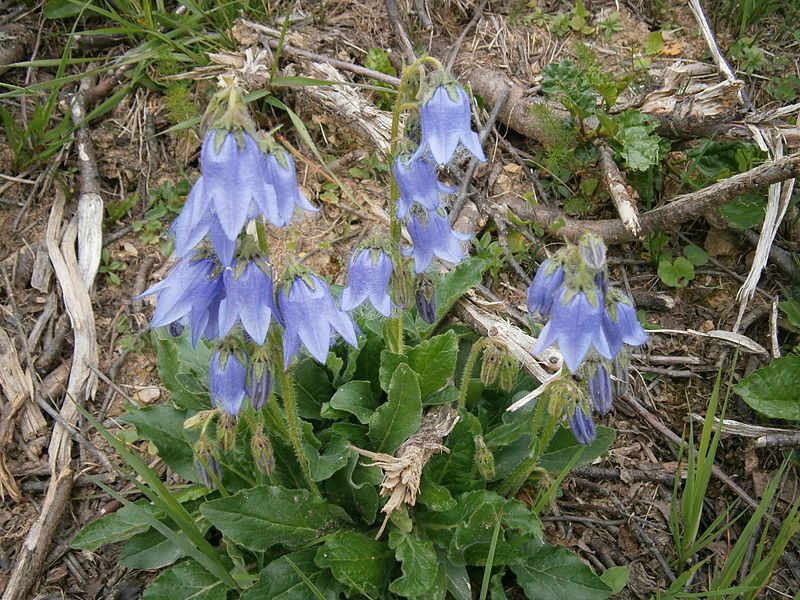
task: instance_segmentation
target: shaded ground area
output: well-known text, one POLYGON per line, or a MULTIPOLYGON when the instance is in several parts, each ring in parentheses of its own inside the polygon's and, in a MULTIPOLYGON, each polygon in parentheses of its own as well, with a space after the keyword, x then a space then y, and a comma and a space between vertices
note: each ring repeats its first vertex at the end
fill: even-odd
MULTIPOLYGON (((662 560, 673 561, 669 520, 677 447, 663 431, 685 436, 691 421, 699 429, 718 370, 734 369, 734 381, 768 363, 770 355, 693 334, 732 330, 740 310, 736 296, 753 260, 753 241, 709 206, 672 232, 612 246, 609 258, 612 276, 631 293, 651 326, 676 333, 654 333, 648 347, 632 358, 631 402, 619 402, 603 422, 619 432, 608 455, 571 473, 545 518, 548 539, 571 548, 597 569, 626 564, 631 570, 631 582, 620 597, 644 598, 670 584, 662 560), (667 286, 656 265, 659 251, 701 246, 709 257, 683 288, 667 286)), ((147 334, 150 304, 132 299, 171 268, 163 253, 166 233, 198 171, 198 120, 213 89, 213 77, 229 64, 246 65, 246 51, 274 47, 275 37, 240 23, 232 33, 210 32, 205 51, 230 51, 199 70, 157 54, 144 65, 127 67, 94 106, 114 98, 116 104, 86 128, 95 150, 98 190, 104 202, 102 257, 91 297, 98 354, 96 391, 88 409, 115 431, 127 400, 147 405, 164 397, 147 334), (146 85, 128 85, 132 72, 146 85)), ((12 415, 6 386, 2 419, 13 427, 1 450, 5 456, 3 509, 0 513, 0 587, 4 586, 26 535, 42 510, 49 481, 53 419, 45 407, 61 410, 73 348, 73 332, 47 255, 46 230, 57 195, 66 197, 65 217, 53 225, 63 240, 81 193, 81 163, 70 137, 68 106, 85 69, 109 65, 144 42, 102 35, 77 39, 68 71, 76 80, 55 91, 50 129, 64 119, 64 132, 52 138, 30 132, 22 143, 7 121, 0 149, 0 234, 2 354, 29 375, 37 405, 23 403, 18 415, 12 415)), ((548 15, 577 14, 569 3, 484 2, 478 19, 474 4, 465 0, 428 2, 428 29, 412 1, 399 5, 415 49, 446 60, 454 47, 453 69, 480 97, 479 122, 485 123, 495 105, 476 70, 502 73, 522 90, 518 103, 541 99, 542 70, 551 63, 580 57, 587 47, 602 70, 635 81, 617 100, 622 107, 636 107, 664 81, 654 74, 679 60, 712 62, 693 15, 683 3, 592 2, 582 31, 566 22, 566 31, 548 15)), ((342 119, 342 99, 324 103, 325 88, 289 87, 276 93, 305 121, 307 132, 296 131, 286 113, 272 106, 258 113, 260 127, 274 129, 295 155, 302 187, 320 210, 285 231, 272 231, 272 259, 278 269, 296 258, 341 284, 349 253, 358 242, 384 229, 388 181, 383 150, 372 146, 387 97, 372 88, 353 91, 374 111, 342 119)), ((445 174, 456 185, 464 183, 462 223, 482 239, 472 250, 499 259, 483 284, 507 304, 498 311, 505 318, 524 309, 526 280, 560 237, 552 222, 510 218, 506 211, 516 201, 559 211, 565 219, 617 219, 617 208, 596 173, 578 173, 559 194, 560 166, 569 169, 569 161, 552 159, 559 143, 509 128, 506 105, 485 143, 489 160, 468 177, 466 159, 445 174)), ((69 540, 84 524, 119 506, 93 484, 93 477, 125 494, 135 494, 118 459, 91 428, 82 423, 72 434, 72 463, 79 474, 30 596, 38 598, 136 598, 151 574, 120 568, 114 548, 91 553, 69 549, 69 540)), ((403 51, 380 3, 343 0, 326 3, 323 16, 315 3, 292 4, 288 43, 305 51, 390 74, 401 66, 403 51)), ((744 101, 763 113, 796 100, 798 42, 779 14, 767 15, 750 34, 758 40, 744 45, 731 15, 712 14, 718 43, 742 76, 744 101)), ((46 19, 40 10, 4 8, 20 50, 6 62, 54 60, 10 69, 0 76, 11 85, 31 88, 32 95, 1 99, 11 121, 31 127, 50 89, 73 19, 46 19)), ((796 342, 796 329, 772 307, 796 283, 775 260, 766 267, 737 331, 771 352, 776 335, 787 350, 796 342)), ((756 501, 787 452, 783 446, 756 447, 754 435, 726 434, 715 461, 725 476, 756 501)), ((690 157, 704 142, 698 137, 674 138, 655 194, 638 202, 642 213, 714 180, 690 157)), ((796 547, 790 546, 763 598, 790 598, 799 586, 796 547)), ((299 54, 285 51, 281 73, 325 79, 333 75, 299 54)), ((706 505, 713 516, 738 498, 719 476, 712 481, 706 505)), ((778 519, 798 494, 797 469, 789 467, 773 510, 778 519)), ((792 206, 775 243, 786 254, 797 250, 796 215, 792 206)), ((701 579, 725 561, 733 536, 713 542, 701 579)), ((753 425, 768 425, 734 394, 727 417, 753 425)), ((273 5, 269 17, 253 10, 252 20, 279 29, 289 9, 273 5)), ((152 447, 134 444, 154 468, 171 478, 152 447)), ((334 75, 372 85, 373 80, 338 68, 334 75)), ((795 149, 787 136, 785 155, 795 149)))

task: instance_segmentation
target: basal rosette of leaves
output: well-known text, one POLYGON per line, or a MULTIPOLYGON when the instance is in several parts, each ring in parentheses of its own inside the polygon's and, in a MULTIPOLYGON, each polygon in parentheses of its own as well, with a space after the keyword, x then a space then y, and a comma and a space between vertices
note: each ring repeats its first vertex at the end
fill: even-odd
MULTIPOLYGON (((152 335, 159 373, 171 397, 165 404, 127 410, 122 420, 132 427, 125 440, 146 440, 174 475, 168 488, 153 470, 90 416, 86 416, 136 473, 132 480, 143 497, 131 500, 105 487, 124 507, 89 524, 72 541, 74 547, 92 551, 106 544, 123 542, 119 560, 127 567, 161 571, 141 596, 146 600, 169 598, 269 600, 358 598, 471 600, 476 594, 501 600, 512 586, 530 598, 600 600, 624 587, 628 571, 622 567, 598 574, 567 550, 544 541, 539 516, 570 469, 600 456, 614 440, 614 430, 591 423, 592 435, 572 435, 567 413, 550 416, 543 401, 511 413, 506 409, 539 385, 522 374, 506 350, 460 326, 442 326, 443 319, 458 299, 478 283, 491 264, 480 258, 466 258, 459 234, 451 229, 435 170, 461 151, 484 159, 477 134, 472 130, 469 95, 432 59, 425 58, 405 71, 395 102, 392 163, 398 171, 392 181, 389 244, 369 243, 354 250, 345 289, 340 291, 299 264, 280 276, 272 271, 265 222, 286 227, 298 209, 315 210, 298 188, 291 155, 251 126, 234 88, 225 88, 219 105, 227 108, 206 137, 201 156, 201 173, 172 229, 178 261, 170 275, 146 292, 157 296, 152 335), (428 460, 420 463, 418 492, 388 511, 382 470, 363 454, 392 458, 425 421, 427 413, 445 405, 459 417, 447 436, 436 440, 428 460), (419 120, 418 137, 399 130, 400 114, 419 120), (530 505, 514 497, 528 480, 535 497, 530 505), (413 246, 401 247, 402 226, 408 229, 413 246), (435 261, 458 265, 441 276, 435 261), (433 73, 418 83, 419 69, 433 66, 433 73), (246 232, 246 223, 256 220, 256 237, 246 232)), ((577 281, 569 269, 591 265, 591 277, 604 270, 605 250, 595 245, 559 266, 567 271, 565 288, 601 286, 591 301, 614 353, 592 341, 604 359, 613 360, 622 344, 638 340, 627 303, 608 292, 606 280, 577 281)), ((610 404, 610 380, 594 351, 584 348, 575 360, 594 359, 588 381, 574 392, 600 412, 610 404)), ((552 328, 563 353, 571 334, 558 324, 556 307, 552 328)))

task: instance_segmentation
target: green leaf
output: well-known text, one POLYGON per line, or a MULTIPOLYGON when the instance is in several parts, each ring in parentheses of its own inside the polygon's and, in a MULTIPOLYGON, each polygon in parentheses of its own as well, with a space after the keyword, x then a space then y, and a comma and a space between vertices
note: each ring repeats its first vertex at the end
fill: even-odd
POLYGON ((482 480, 477 474, 474 458, 475 452, 475 436, 481 434, 481 425, 477 417, 466 411, 462 411, 460 419, 447 439, 447 446, 451 452, 434 455, 429 462, 426 468, 427 474, 434 483, 447 487, 450 492, 455 494, 476 489, 483 486, 482 480))
POLYGON ((180 408, 198 410, 202 410, 208 407, 208 391, 207 387, 208 375, 211 352, 202 340, 193 349, 188 332, 178 337, 171 336, 165 329, 154 331, 155 343, 157 354, 157 366, 159 375, 170 392, 172 401, 180 408))
POLYGON ((155 518, 162 515, 152 504, 143 499, 135 503, 138 508, 124 506, 115 512, 107 514, 89 523, 77 533, 70 543, 71 547, 85 550, 94 551, 104 545, 127 540, 137 534, 147 531, 150 527, 148 520, 142 514, 142 510, 146 511, 155 518))
POLYGON ((590 463, 608 451, 616 436, 616 432, 609 427, 597 426, 597 436, 592 444, 585 446, 578 442, 568 427, 563 427, 556 433, 547 449, 541 456, 539 466, 549 472, 559 472, 567 465, 576 453, 582 450, 583 454, 575 467, 590 463))
POLYGON ((660 54, 664 48, 664 41, 662 31, 654 31, 649 33, 645 41, 644 51, 647 56, 654 56, 660 54))
POLYGON ((184 429, 184 421, 195 413, 184 410, 178 410, 167 405, 156 405, 140 409, 130 410, 121 417, 123 421, 134 425, 139 435, 153 442, 157 448, 160 457, 177 473, 183 478, 190 481, 199 481, 194 465, 193 445, 197 437, 197 430, 184 429))
POLYGON ((365 66, 370 69, 385 74, 395 76, 397 74, 389 58, 389 55, 382 49, 373 47, 373 48, 368 49, 365 59, 365 66))
POLYGON ((419 493, 417 500, 423 505, 435 512, 445 512, 451 510, 456 506, 456 502, 446 487, 436 484, 428 478, 423 475, 419 493))
POLYGON ((420 332, 426 333, 433 330, 438 324, 450 311, 455 302, 469 290, 481 282, 484 273, 492 265, 489 261, 476 257, 471 257, 466 260, 440 278, 436 285, 437 310, 435 324, 427 325, 418 318, 420 332))
POLYGON ((620 593, 628 583, 630 572, 627 566, 616 566, 608 569, 599 576, 611 589, 612 595, 620 593))
POLYGON ((800 329, 800 303, 793 300, 779 302, 779 307, 785 314, 791 325, 796 328, 800 329))
POLYGON ((327 568, 318 567, 313 560, 318 549, 310 548, 284 555, 268 564, 261 572, 257 583, 241 596, 241 600, 308 600, 314 597, 306 579, 319 591, 326 600, 337 600, 342 590, 341 586, 331 578, 327 568), (299 575, 294 567, 300 570, 306 578, 305 580, 299 575))
POLYGON ((337 522, 326 501, 306 490, 290 490, 274 486, 260 486, 250 489, 246 489, 233 496, 207 502, 201 506, 201 513, 207 517, 216 528, 232 541, 254 551, 265 551, 278 543, 291 548, 298 548, 320 536, 323 532, 334 528, 337 522))
POLYGON ((734 387, 735 392, 740 395, 749 406, 770 418, 800 421, 800 401, 798 401, 798 389, 800 389, 800 355, 794 354, 788 354, 782 357, 775 359, 768 365, 750 374, 734 387))
POLYGON ((185 555, 182 549, 175 545, 172 541, 167 539, 160 533, 152 528, 145 532, 132 537, 123 547, 119 557, 120 563, 127 567, 150 570, 160 569, 170 565, 185 555))
POLYGON ((687 260, 695 266, 702 266, 708 263, 709 258, 708 255, 704 249, 694 244, 690 244, 684 248, 683 253, 687 260))
POLYGON ((502 581, 503 577, 503 573, 498 573, 493 576, 490 582, 490 588, 489 588, 491 600, 509 600, 507 595, 502 581))
POLYGON ((766 195, 746 194, 736 198, 720 207, 720 213, 730 226, 739 229, 748 229, 762 225, 765 218, 766 200, 766 195))
POLYGON ((527 597, 539 600, 574 600, 578 597, 582 600, 603 600, 613 594, 612 589, 585 564, 577 557, 563 547, 544 544, 538 550, 529 556, 524 564, 510 566, 517 577, 517 583, 525 592, 527 597))
POLYGON ((330 406, 335 409, 349 413, 354 415, 359 422, 363 424, 368 424, 371 417, 377 407, 377 403, 372 392, 371 382, 367 381, 354 380, 347 383, 337 389, 330 401, 330 406))
POLYGON ((447 591, 452 595, 455 600, 473 600, 469 574, 464 566, 454 564, 446 555, 437 552, 440 562, 444 564, 447 582, 446 583, 447 591))
POLYGON ((454 374, 458 352, 458 339, 454 331, 450 330, 445 333, 424 341, 409 351, 409 363, 420 378, 419 384, 422 397, 426 398, 446 385, 449 378, 454 374))
POLYGON ((193 560, 186 560, 163 571, 148 587, 142 595, 142 600, 174 600, 178 598, 186 600, 225 600, 227 596, 227 591, 223 583, 201 565, 193 560))
POLYGON ((369 467, 360 463, 358 454, 352 453, 348 467, 335 473, 326 483, 327 498, 331 502, 346 509, 349 514, 358 514, 367 525, 374 523, 380 503, 376 486, 382 482, 382 475, 380 469, 374 466, 369 467))
POLYGON ((668 259, 662 259, 659 263, 657 274, 665 284, 671 287, 683 288, 687 286, 689 282, 693 280, 695 276, 694 265, 688 260, 681 256, 672 261, 668 259))
POLYGON ((318 482, 326 480, 347 464, 352 451, 347 449, 348 442, 344 438, 337 436, 326 445, 322 453, 318 452, 322 446, 322 442, 314 436, 313 427, 309 422, 302 422, 303 438, 302 442, 305 453, 308 459, 313 481, 318 482))
POLYGON ((406 598, 423 598, 425 593, 434 586, 438 572, 438 561, 431 541, 419 539, 411 535, 394 531, 389 534, 389 546, 395 550, 396 559, 401 563, 402 576, 390 583, 388 590, 406 598))
POLYGON ((386 589, 395 564, 392 552, 385 542, 379 542, 364 534, 347 530, 328 538, 316 553, 315 562, 321 568, 329 568, 336 580, 369 597, 381 597, 386 589))
POLYGON ((626 119, 622 116, 633 111, 627 111, 616 118, 617 123, 621 125, 620 130, 614 135, 614 140, 622 146, 620 153, 628 168, 637 171, 646 171, 650 166, 659 164, 661 153, 661 138, 654 133, 655 125, 648 121, 634 117, 626 119))
POLYGON ((408 365, 399 365, 392 377, 388 392, 388 401, 378 408, 372 416, 369 423, 369 436, 379 451, 392 454, 396 448, 419 428, 422 418, 422 406, 419 386, 416 374, 408 365))
POLYGON ((394 353, 388 350, 383 350, 380 354, 380 361, 379 378, 381 390, 388 391, 392 377, 400 364, 409 364, 409 359, 406 355, 394 353))
POLYGON ((81 13, 83 9, 81 5, 83 3, 70 0, 46 0, 43 10, 44 16, 49 19, 65 19, 77 16, 81 13))
POLYGON ((523 503, 514 499, 509 499, 505 506, 502 521, 508 527, 515 530, 524 535, 528 536, 532 536, 539 540, 543 539, 543 533, 542 524, 539 518, 523 503))
POLYGON ((306 419, 319 419, 321 407, 323 403, 330 400, 335 391, 326 369, 313 359, 300 360, 295 369, 295 376, 298 410, 300 417, 306 419))

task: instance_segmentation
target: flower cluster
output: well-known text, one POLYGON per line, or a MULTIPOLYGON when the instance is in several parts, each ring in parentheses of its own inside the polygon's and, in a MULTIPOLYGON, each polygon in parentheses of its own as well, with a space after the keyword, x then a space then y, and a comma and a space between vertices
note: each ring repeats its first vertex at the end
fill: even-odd
MULTIPOLYGON (((461 262, 465 256, 460 244, 470 237, 453 230, 441 198, 442 194, 452 194, 456 189, 439 182, 435 167, 449 163, 461 145, 478 160, 485 160, 478 135, 471 127, 471 111, 469 98, 463 88, 445 74, 437 71, 432 77, 419 111, 421 135, 414 152, 400 152, 392 161, 392 173, 397 186, 394 217, 404 222, 412 242, 410 247, 400 249, 402 255, 413 258, 418 287, 415 296, 420 317, 431 324, 435 319, 436 305, 434 289, 423 275, 430 267, 435 258, 453 264, 461 262)), ((392 261, 393 250, 383 248, 380 243, 357 249, 351 260, 347 284, 342 297, 342 307, 350 311, 368 298, 374 309, 384 316, 391 316, 392 305, 388 291, 393 269, 398 268, 399 256, 392 261)))
MULTIPOLYGON (((389 292, 393 279, 402 280, 406 271, 401 255, 413 256, 415 273, 424 274, 435 258, 456 264, 464 258, 460 244, 466 237, 453 232, 439 196, 455 190, 437 181, 436 165, 450 161, 461 144, 478 159, 485 160, 477 134, 471 128, 469 96, 455 81, 438 72, 433 76, 419 108, 420 135, 415 153, 398 155, 392 165, 398 192, 392 217, 404 220, 414 246, 401 250, 399 240, 372 242, 357 248, 350 259, 346 287, 337 301, 324 279, 299 266, 292 269, 277 286, 264 246, 244 231, 247 224, 255 220, 266 238, 265 223, 282 228, 290 224, 297 209, 316 211, 299 188, 292 156, 270 137, 260 135, 242 110, 237 90, 230 85, 219 93, 228 109, 205 136, 200 153, 200 174, 170 230, 178 262, 166 278, 143 293, 158 297, 152 327, 168 326, 176 336, 189 325, 193 345, 203 338, 218 343, 210 365, 210 392, 213 403, 226 415, 237 417, 247 396, 256 410, 265 404, 271 391, 273 363, 270 330, 274 327, 286 370, 302 347, 323 364, 337 335, 353 346, 357 345, 357 328, 349 313, 368 302, 382 317, 391 317, 397 308, 389 292)), ((436 314, 435 289, 428 277, 422 274, 416 296, 422 318, 432 322, 436 314)))
POLYGON ((577 246, 568 245, 555 256, 543 262, 528 290, 527 305, 529 313, 548 319, 533 350, 533 354, 539 354, 550 346, 557 345, 571 374, 584 380, 586 397, 573 403, 575 408, 569 414, 571 428, 579 441, 587 444, 594 440, 595 432, 592 416, 593 412, 604 414, 610 410, 613 396, 610 372, 614 372, 626 362, 624 346, 642 346, 648 339, 636 316, 632 301, 621 291, 609 286, 606 264, 606 251, 602 240, 592 235, 586 235, 577 246))

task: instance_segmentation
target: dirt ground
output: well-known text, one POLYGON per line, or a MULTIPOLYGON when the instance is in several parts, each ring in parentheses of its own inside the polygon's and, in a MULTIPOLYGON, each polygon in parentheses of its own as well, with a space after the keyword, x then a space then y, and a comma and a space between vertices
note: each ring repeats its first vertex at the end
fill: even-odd
MULTIPOLYGON (((143 403, 159 402, 164 396, 145 333, 152 306, 132 298, 160 278, 171 265, 162 252, 165 230, 186 195, 169 191, 192 183, 198 174, 199 137, 190 130, 168 132, 171 108, 162 90, 136 87, 109 114, 91 123, 102 200, 112 208, 133 198, 129 211, 103 222, 104 257, 91 294, 97 335, 100 381, 89 409, 114 431, 128 395, 143 403)), ((643 598, 670 585, 657 555, 670 559, 672 542, 668 526, 676 458, 663 434, 630 405, 620 401, 602 423, 617 429, 617 439, 607 456, 571 474, 545 520, 548 539, 570 548, 597 569, 627 564, 632 581, 620 597, 643 598)), ((20 165, 8 144, 0 141, 0 320, 20 365, 32 375, 40 403, 61 409, 66 371, 73 353, 73 339, 57 282, 46 268, 45 234, 58 187, 66 196, 65 224, 75 212, 80 188, 80 166, 72 143, 46 159, 20 165), (47 389, 47 377, 61 368, 61 380, 47 389), (31 283, 44 267, 44 279, 31 283)), ((388 184, 379 159, 349 127, 304 97, 304 90, 286 91, 283 99, 303 117, 320 153, 353 195, 338 192, 313 155, 278 113, 262 115, 265 126, 285 125, 280 133, 296 151, 301 185, 320 210, 285 231, 273 231, 273 261, 278 267, 292 255, 341 284, 348 255, 357 242, 382 228, 388 184)), ((665 287, 638 242, 613 246, 609 252, 612 276, 627 286, 653 327, 678 330, 730 330, 739 306, 733 301, 752 260, 752 247, 739 236, 700 217, 681 229, 686 238, 705 248, 713 259, 685 290, 665 287)), ((53 536, 31 598, 134 599, 152 575, 119 567, 114 545, 92 553, 70 549, 69 541, 84 524, 119 506, 89 480, 88 474, 126 494, 134 494, 120 461, 93 430, 83 423, 79 430, 100 452, 76 441, 72 448, 74 468, 79 472, 68 506, 53 536)), ((654 334, 646 349, 632 361, 632 393, 654 418, 680 437, 695 414, 703 417, 717 369, 731 367, 732 348, 698 336, 654 334)), ((501 71, 535 95, 545 65, 574 55, 578 35, 557 36, 539 23, 516 16, 516 2, 486 2, 481 19, 462 40, 453 70, 458 75, 477 65, 501 71)), ((664 29, 664 49, 651 60, 665 64, 679 59, 708 61, 706 45, 686 4, 668 0, 654 10, 649 2, 587 2, 594 19, 618 11, 623 28, 608 39, 598 34, 584 39, 607 69, 615 70, 644 46, 651 31, 664 29)), ((26 535, 41 512, 49 480, 48 449, 54 420, 42 410, 39 425, 19 418, 5 452, 6 468, 21 492, 16 500, 6 488, 0 511, 0 589, 5 586, 26 535)), ((327 1, 325 21, 302 20, 290 42, 318 54, 362 65, 368 48, 383 48, 398 66, 402 55, 381 3, 358 0, 327 1)), ((753 438, 726 434, 717 457, 718 467, 747 493, 757 499, 785 455, 782 448, 756 448, 753 438)), ((410 1, 398 3, 416 47, 443 58, 472 18, 475 3, 465 0, 429 1, 432 29, 422 28, 410 1)), ((474 187, 486 197, 529 193, 533 186, 506 147, 491 140, 487 145, 490 161, 475 172, 474 187)), ((769 348, 772 299, 793 283, 772 264, 763 274, 740 333, 769 348)), ((37 9, 17 12, 5 6, 14 23, 44 27, 45 35, 26 46, 24 59, 35 58, 58 58, 63 49, 62 22, 45 20, 37 9)), ((484 283, 511 306, 523 310, 526 283, 509 267, 484 283)), ((786 560, 779 562, 764 598, 791 598, 800 584, 791 571, 797 549, 792 546, 786 560)), ((53 68, 13 68, 0 76, 13 85, 33 85, 53 77, 53 68)), ((778 518, 800 488, 795 467, 790 467, 774 510, 778 518)), ((716 478, 706 501, 719 511, 737 497, 716 478)), ((734 395, 727 417, 759 425, 759 417, 734 395)), ((737 357, 736 379, 767 363, 760 355, 742 354, 737 357)), ((518 150, 535 154, 537 143, 503 127, 497 127, 518 150)), ((125 40, 107 48, 81 51, 83 56, 115 57, 131 46, 125 40)), ((770 105, 757 77, 744 77, 753 103, 770 105)), ((714 556, 705 569, 706 574, 723 561, 731 545, 723 538, 713 545, 714 556)), ((18 118, 33 105, 15 98, 1 104, 18 118)), ((203 81, 193 88, 192 102, 201 111, 209 90, 203 81)), ((593 207, 589 218, 614 218, 613 204, 593 207)), ((716 31, 721 46, 728 49, 736 36, 721 24, 716 31)), ((168 478, 172 476, 145 445, 139 451, 168 478)), ((539 2, 545 13, 569 10, 569 3, 539 2)), ((780 238, 786 250, 796 250, 796 240, 785 227, 780 238)), ((538 260, 534 250, 520 260, 531 274, 538 260)), ((666 196, 681 192, 679 177, 667 182, 666 196)), ((303 65, 286 55, 282 67, 303 72, 303 65)), ((62 104, 77 90, 77 81, 61 91, 62 104)), ((797 46, 784 49, 796 71, 797 46)))

